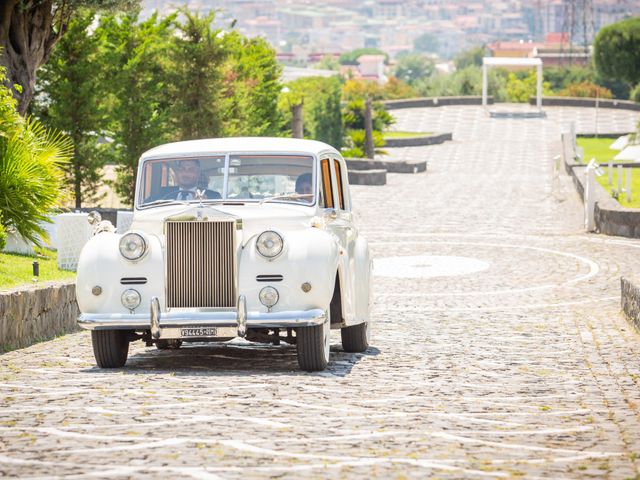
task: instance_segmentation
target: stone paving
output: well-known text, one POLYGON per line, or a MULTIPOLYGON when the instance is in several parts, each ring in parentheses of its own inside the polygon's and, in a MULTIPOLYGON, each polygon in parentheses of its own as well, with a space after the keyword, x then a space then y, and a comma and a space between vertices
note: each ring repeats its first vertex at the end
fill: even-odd
POLYGON ((334 334, 331 365, 326 372, 311 374, 296 371, 295 349, 233 343, 221 346, 193 346, 169 352, 134 344, 127 368, 113 372, 95 369, 88 333, 81 332, 0 356, 0 476, 31 478, 181 477, 221 479, 264 477, 291 478, 640 478, 640 337, 620 314, 619 277, 640 271, 640 241, 583 234, 580 202, 567 177, 551 178, 552 157, 559 151, 559 126, 554 119, 488 119, 474 106, 396 111, 399 127, 435 131, 433 112, 453 120, 454 142, 411 150, 430 161, 427 174, 389 175, 386 187, 352 187, 360 230, 369 238, 375 261, 373 346, 364 354, 345 354, 334 334))

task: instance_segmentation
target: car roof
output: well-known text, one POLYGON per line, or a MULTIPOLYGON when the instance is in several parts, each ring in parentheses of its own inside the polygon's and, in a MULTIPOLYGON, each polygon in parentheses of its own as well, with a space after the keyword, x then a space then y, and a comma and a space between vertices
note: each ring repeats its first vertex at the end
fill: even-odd
POLYGON ((249 153, 296 153, 317 154, 329 151, 333 153, 339 153, 334 148, 325 143, 313 140, 270 137, 228 137, 221 138, 194 140, 170 143, 155 147, 142 154, 141 159, 154 158, 192 156, 201 156, 216 153, 236 152, 249 153))

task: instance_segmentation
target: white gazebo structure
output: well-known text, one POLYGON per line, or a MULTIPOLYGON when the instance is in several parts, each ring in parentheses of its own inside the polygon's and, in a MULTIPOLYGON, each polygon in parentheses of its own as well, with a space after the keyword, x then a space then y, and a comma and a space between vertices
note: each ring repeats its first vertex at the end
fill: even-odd
POLYGON ((543 79, 542 68, 542 60, 539 58, 524 58, 502 57, 484 57, 483 59, 482 74, 483 79, 482 92, 482 105, 485 109, 487 106, 487 90, 488 88, 487 73, 489 67, 511 66, 528 67, 537 67, 537 98, 536 105, 539 111, 542 111, 542 83, 543 79))

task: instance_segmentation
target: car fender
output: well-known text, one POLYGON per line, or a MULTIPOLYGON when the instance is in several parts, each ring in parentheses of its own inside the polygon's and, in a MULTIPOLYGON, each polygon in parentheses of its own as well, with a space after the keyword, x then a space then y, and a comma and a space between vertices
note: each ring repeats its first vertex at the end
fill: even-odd
POLYGON ((76 283, 76 296, 79 308, 82 313, 132 313, 122 305, 120 298, 123 292, 132 287, 142 295, 140 306, 135 309, 134 313, 140 313, 149 311, 151 297, 157 296, 161 305, 165 305, 164 290, 164 263, 161 241, 156 235, 144 235, 147 242, 147 249, 143 257, 136 261, 129 261, 120 254, 119 247, 120 238, 124 235, 114 233, 102 233, 92 237, 82 249, 78 263, 76 283), (121 278, 145 278, 144 284, 125 285, 121 283, 121 278))
POLYGON ((239 291, 247 298, 247 305, 250 310, 269 311, 266 307, 260 303, 258 295, 261 289, 269 285, 277 289, 280 299, 271 311, 304 310, 316 308, 327 309, 332 298, 338 266, 339 248, 334 236, 321 229, 310 227, 306 228, 283 231, 275 229, 284 238, 284 247, 282 253, 272 260, 266 259, 259 254, 256 248, 257 234, 248 240, 241 252, 238 264, 239 274, 239 291), (282 275, 282 281, 261 282, 257 281, 258 275, 282 275), (311 289, 307 292, 303 291, 303 283, 310 283, 311 289))
POLYGON ((370 314, 372 266, 367 239, 360 235, 355 242, 353 254, 353 273, 352 282, 355 299, 355 323, 360 323, 370 321, 370 314))

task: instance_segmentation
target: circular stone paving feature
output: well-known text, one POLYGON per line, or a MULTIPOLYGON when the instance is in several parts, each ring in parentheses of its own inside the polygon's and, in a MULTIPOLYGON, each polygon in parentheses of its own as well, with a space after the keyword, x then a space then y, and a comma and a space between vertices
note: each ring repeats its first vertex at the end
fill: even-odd
POLYGON ((422 255, 418 256, 401 256, 380 258, 374 260, 374 275, 386 277, 405 278, 430 278, 448 276, 459 276, 479 272, 488 269, 490 265, 484 261, 467 257, 453 256, 422 255))

